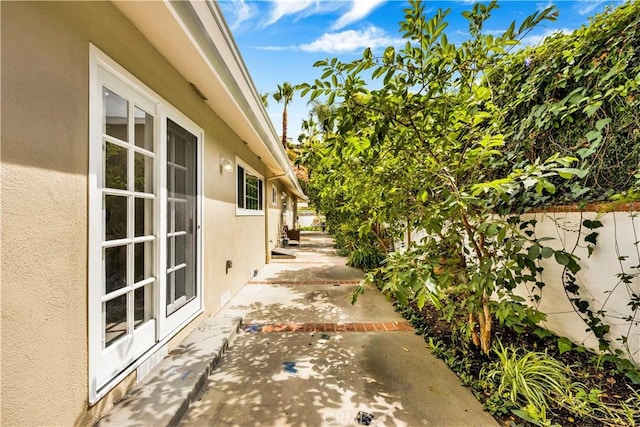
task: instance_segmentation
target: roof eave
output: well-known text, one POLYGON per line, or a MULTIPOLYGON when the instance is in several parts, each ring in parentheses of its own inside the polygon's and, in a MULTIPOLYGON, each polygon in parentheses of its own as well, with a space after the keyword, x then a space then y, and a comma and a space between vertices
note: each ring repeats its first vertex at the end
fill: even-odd
POLYGON ((306 198, 296 177, 290 162, 239 52, 218 5, 211 0, 190 2, 164 0, 160 2, 113 2, 117 6, 186 80, 196 87, 207 104, 247 145, 265 164, 273 176, 284 174, 287 178, 286 187, 300 199, 306 198))

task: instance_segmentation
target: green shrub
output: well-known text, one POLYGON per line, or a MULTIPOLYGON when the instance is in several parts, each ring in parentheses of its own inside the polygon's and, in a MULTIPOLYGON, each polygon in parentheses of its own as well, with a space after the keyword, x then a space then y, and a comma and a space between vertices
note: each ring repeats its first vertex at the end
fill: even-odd
POLYGON ((570 411, 576 418, 593 421, 606 425, 634 426, 640 423, 640 403, 637 392, 634 397, 618 403, 609 403, 604 401, 602 392, 597 389, 587 389, 583 384, 573 381, 573 371, 566 365, 543 352, 521 352, 513 348, 505 348, 498 340, 493 350, 499 358, 499 362, 482 371, 484 387, 492 396, 487 400, 495 414, 506 408, 511 408, 512 413, 533 424, 541 426, 551 425, 554 411, 560 408, 570 411), (499 402, 505 402, 504 409, 499 407, 499 402))
POLYGON ((357 248, 350 253, 348 257, 348 265, 353 267, 360 268, 366 271, 380 267, 385 259, 385 255, 381 252, 379 248, 372 246, 364 246, 357 248))

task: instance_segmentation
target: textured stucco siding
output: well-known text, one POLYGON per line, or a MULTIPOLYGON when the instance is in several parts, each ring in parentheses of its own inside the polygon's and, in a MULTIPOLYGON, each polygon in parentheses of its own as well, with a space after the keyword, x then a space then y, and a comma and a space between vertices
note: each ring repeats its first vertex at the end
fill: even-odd
MULTIPOLYGON (((88 405, 87 254, 88 227, 89 47, 92 43, 202 128, 205 134, 203 169, 203 262, 205 317, 220 310, 220 296, 227 291, 233 296, 248 279, 250 273, 265 263, 265 216, 239 217, 235 215, 235 174, 221 174, 219 167, 220 156, 239 158, 266 176, 265 166, 220 119, 215 116, 189 84, 146 40, 113 4, 106 2, 3 2, 1 6, 2 96, 1 194, 2 282, 2 392, 1 425, 69 425, 90 423, 133 382, 132 375, 95 406, 88 405), (225 275, 225 259, 233 260, 233 268, 225 275)), ((179 336, 194 328, 200 318, 190 324, 179 336)))

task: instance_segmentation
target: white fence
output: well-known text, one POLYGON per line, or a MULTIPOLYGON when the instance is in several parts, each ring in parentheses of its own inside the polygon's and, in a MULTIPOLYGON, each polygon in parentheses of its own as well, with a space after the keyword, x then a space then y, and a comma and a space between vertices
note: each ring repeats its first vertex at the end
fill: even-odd
MULTIPOLYGON (((562 249, 577 256, 582 269, 575 275, 579 286, 579 299, 589 302, 589 309, 595 312, 602 311, 601 318, 611 328, 606 337, 610 342, 612 348, 623 350, 624 356, 640 364, 640 313, 629 305, 633 297, 640 295, 640 218, 635 213, 618 211, 599 215, 595 212, 552 212, 528 214, 523 216, 523 220, 537 219, 535 233, 537 237, 551 237, 555 239, 542 243, 558 250, 562 249), (593 231, 598 233, 597 243, 593 248, 593 253, 589 256, 588 245, 584 238, 593 231), (586 229, 580 225, 586 220, 600 220, 603 226, 594 230, 586 229), (628 274, 630 283, 624 283, 620 277, 621 273, 628 274), (627 341, 626 348, 622 343, 622 338, 627 341)), ((570 299, 577 296, 565 292, 563 281, 563 268, 553 257, 542 261, 543 272, 541 280, 546 286, 541 290, 523 286, 517 292, 535 306, 532 297, 535 293, 541 297, 537 308, 548 316, 542 326, 559 336, 566 337, 575 343, 595 351, 599 348, 598 339, 590 330, 570 299)), ((426 235, 421 230, 414 230, 411 234, 411 242, 419 242, 426 235)), ((403 242, 396 242, 396 249, 402 251, 406 249, 406 235, 403 242)))
MULTIPOLYGON (((610 341, 612 348, 619 348, 630 353, 625 355, 640 363, 640 313, 634 311, 629 305, 633 295, 640 295, 640 281, 638 276, 629 277, 631 283, 624 283, 620 277, 621 273, 632 275, 640 273, 640 255, 638 244, 640 234, 640 219, 633 212, 612 212, 599 216, 594 212, 555 212, 524 215, 525 220, 534 218, 538 221, 535 228, 536 237, 554 237, 545 245, 573 253, 580 258, 579 263, 582 268, 576 275, 580 299, 588 301, 591 311, 602 311, 603 322, 611 327, 607 337, 610 341), (597 242, 590 257, 584 237, 593 231, 579 227, 585 219, 592 220, 598 219, 604 226, 593 230, 598 233, 597 242), (624 349, 620 341, 621 337, 626 337, 628 348, 624 349)), ((564 289, 562 277, 562 267, 551 257, 543 262, 542 280, 546 285, 541 292, 539 310, 548 315, 544 327, 560 336, 564 336, 590 349, 598 350, 598 341, 576 311, 564 289)), ((521 289, 523 296, 528 295, 530 290, 521 289)))

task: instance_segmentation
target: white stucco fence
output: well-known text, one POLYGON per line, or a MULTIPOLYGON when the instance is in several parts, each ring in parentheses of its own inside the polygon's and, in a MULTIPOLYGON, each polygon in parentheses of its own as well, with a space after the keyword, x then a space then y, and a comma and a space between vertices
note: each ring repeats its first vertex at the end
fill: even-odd
MULTIPOLYGON (((611 212, 598 216, 596 212, 557 212, 524 215, 523 219, 534 218, 538 221, 535 228, 537 237, 547 236, 555 239, 544 243, 555 249, 563 249, 570 253, 578 242, 574 254, 580 258, 579 263, 582 268, 576 275, 577 283, 580 287, 580 299, 588 301, 592 311, 604 310, 603 322, 610 326, 610 331, 607 337, 611 343, 612 348, 623 348, 618 338, 627 336, 629 352, 628 356, 640 364, 640 313, 634 313, 629 304, 633 294, 640 294, 640 277, 633 277, 628 284, 623 283, 618 276, 622 272, 632 275, 639 273, 640 257, 637 244, 640 239, 640 220, 635 213, 625 212, 611 212), (584 237, 593 231, 598 233, 597 242, 590 257, 584 237), (580 225, 585 219, 602 221, 603 226, 594 230, 580 229, 580 225), (633 321, 624 320, 630 317, 633 321)), ((547 314, 547 319, 542 325, 555 333, 593 350, 598 349, 598 340, 575 311, 564 289, 562 279, 562 267, 551 257, 543 262, 542 280, 546 285, 541 292, 539 310, 547 314)), ((523 294, 527 294, 527 290, 522 289, 523 294)))
MULTIPOLYGON (((536 219, 535 233, 538 238, 545 237, 554 238, 542 244, 557 250, 562 249, 577 256, 582 269, 576 274, 577 283, 580 287, 579 298, 589 302, 592 312, 603 311, 603 322, 611 327, 607 336, 613 349, 622 349, 624 356, 640 364, 640 312, 634 312, 629 305, 632 297, 640 294, 640 219, 637 212, 626 212, 618 211, 599 215, 595 212, 552 212, 525 214, 523 220, 536 219), (598 233, 597 242, 590 257, 584 237, 593 231, 598 233), (591 230, 579 226, 585 219, 602 221, 603 227, 591 230), (618 275, 623 272, 633 276, 629 284, 622 283, 618 275), (626 337, 628 349, 623 347, 620 337, 626 337)), ((538 309, 547 315, 547 319, 541 325, 557 335, 568 338, 573 342, 595 351, 599 348, 598 340, 589 329, 570 301, 575 296, 566 294, 562 279, 563 267, 552 257, 542 261, 543 272, 541 280, 546 285, 541 291, 530 284, 519 289, 518 293, 533 304, 531 296, 535 293, 541 296, 538 309)), ((414 230, 411 234, 411 242, 419 242, 426 234, 420 230, 414 230)), ((406 250, 406 235, 403 242, 396 242, 396 250, 406 250)))

